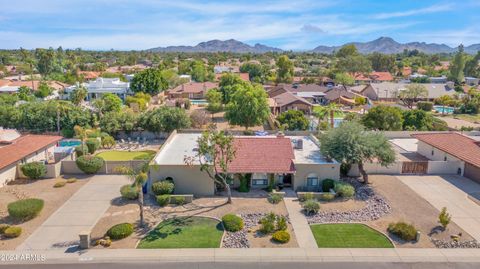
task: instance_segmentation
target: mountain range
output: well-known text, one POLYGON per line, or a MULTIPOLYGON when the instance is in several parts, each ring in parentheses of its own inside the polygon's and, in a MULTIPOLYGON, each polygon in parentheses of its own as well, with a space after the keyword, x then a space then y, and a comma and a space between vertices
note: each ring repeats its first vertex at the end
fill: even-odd
MULTIPOLYGON (((402 53, 405 49, 410 50, 417 50, 428 54, 441 53, 452 53, 457 51, 457 47, 454 48, 444 44, 418 42, 400 43, 389 37, 380 37, 380 38, 367 42, 352 42, 346 44, 354 44, 360 53, 366 54, 376 52, 387 54, 402 53)), ((200 43, 194 46, 177 46, 159 47, 150 49, 147 51, 158 52, 222 52, 245 53, 256 53, 277 52, 281 52, 284 50, 278 48, 272 47, 257 43, 253 46, 247 44, 233 39, 223 41, 221 40, 212 40, 200 43)), ((328 54, 338 50, 340 48, 345 44, 338 46, 318 46, 308 52, 324 53, 328 54)), ((464 47, 465 53, 474 54, 480 50, 480 44, 473 44, 464 47)))

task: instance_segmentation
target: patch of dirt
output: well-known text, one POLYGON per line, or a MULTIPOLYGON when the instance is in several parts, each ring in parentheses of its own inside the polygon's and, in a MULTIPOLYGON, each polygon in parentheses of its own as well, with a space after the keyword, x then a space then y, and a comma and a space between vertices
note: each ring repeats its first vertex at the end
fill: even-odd
POLYGON ((0 188, 0 223, 5 223, 22 227, 22 233, 20 237, 12 239, 1 238, 0 243, 0 250, 12 250, 19 246, 30 235, 54 212, 61 206, 81 187, 89 180, 85 177, 76 177, 78 180, 74 183, 67 184, 63 187, 54 189, 53 185, 59 180, 67 179, 72 177, 67 176, 54 179, 31 180, 23 179, 19 179, 9 183, 7 186, 0 188), (9 203, 25 198, 36 198, 43 199, 45 203, 43 209, 39 215, 35 218, 26 222, 20 223, 14 221, 8 217, 8 212, 7 207, 9 203))
POLYGON ((327 211, 325 212, 334 211, 349 211, 358 210, 364 208, 367 202, 355 199, 344 200, 338 198, 332 201, 319 201, 320 205, 321 211, 327 211))

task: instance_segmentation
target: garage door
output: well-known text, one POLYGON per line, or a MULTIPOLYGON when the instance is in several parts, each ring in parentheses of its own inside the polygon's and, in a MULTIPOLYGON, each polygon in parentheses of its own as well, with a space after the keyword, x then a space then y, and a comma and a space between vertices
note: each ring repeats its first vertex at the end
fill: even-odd
POLYGON ((472 165, 468 163, 465 163, 465 167, 464 176, 479 183, 480 183, 480 168, 472 165))

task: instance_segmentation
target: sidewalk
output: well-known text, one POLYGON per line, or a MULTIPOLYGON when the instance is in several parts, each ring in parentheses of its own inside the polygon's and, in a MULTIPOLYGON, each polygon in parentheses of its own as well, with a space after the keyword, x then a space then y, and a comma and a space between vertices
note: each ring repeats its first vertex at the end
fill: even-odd
POLYGON ((120 195, 119 191, 121 186, 129 183, 128 179, 124 176, 118 175, 95 175, 63 205, 55 212, 20 245, 16 250, 45 250, 59 248, 64 250, 73 245, 78 245, 79 233, 86 230, 91 230, 97 222, 109 208, 112 200, 120 195))
POLYGON ((297 200, 297 198, 286 197, 284 200, 289 216, 290 221, 293 227, 294 232, 296 237, 296 239, 300 248, 314 249, 318 248, 317 244, 306 219, 302 211, 300 204, 297 200))

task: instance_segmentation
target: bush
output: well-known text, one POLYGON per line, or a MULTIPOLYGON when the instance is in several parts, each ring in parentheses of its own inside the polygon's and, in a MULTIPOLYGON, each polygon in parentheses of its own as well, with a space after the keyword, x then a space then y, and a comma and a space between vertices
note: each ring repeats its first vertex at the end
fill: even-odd
POLYGON ((433 107, 433 103, 431 102, 419 101, 421 102, 417 102, 417 108, 421 110, 429 112, 432 111, 433 107))
POLYGON ((156 196, 156 198, 158 205, 163 207, 164 206, 168 205, 170 203, 171 197, 171 196, 167 194, 162 194, 164 195, 160 195, 156 196))
POLYGON ((331 193, 321 193, 319 199, 319 200, 324 201, 331 201, 335 199, 335 194, 331 193))
POLYGON ((447 208, 445 207, 443 207, 439 215, 439 223, 442 225, 443 229, 446 229, 448 225, 451 221, 451 215, 447 212, 447 208))
POLYGON ((272 193, 274 194, 270 194, 268 198, 268 201, 273 204, 277 204, 280 203, 283 199, 282 195, 281 195, 277 193, 272 193))
POLYGON ((255 134, 253 130, 244 130, 243 133, 243 135, 248 136, 253 136, 255 134))
POLYGON ((232 214, 227 214, 222 217, 222 221, 224 226, 227 231, 231 232, 235 232, 239 231, 244 227, 244 223, 242 218, 236 215, 232 214))
POLYGON ((21 166, 21 170, 24 175, 30 179, 38 179, 46 175, 47 171, 46 166, 44 163, 40 162, 32 162, 21 166))
POLYGON ((130 223, 122 223, 113 226, 107 231, 106 235, 110 237, 111 239, 116 240, 122 239, 127 237, 133 233, 134 232, 134 228, 132 224, 130 223))
POLYGON ((159 181, 152 184, 152 190, 155 195, 161 195, 168 194, 172 194, 174 190, 174 184, 171 182, 165 180, 163 181, 159 181))
POLYGON ((57 181, 53 186, 54 188, 58 188, 63 187, 66 185, 67 181, 57 181))
POLYGON ((87 156, 82 156, 78 158, 77 157, 76 163, 79 169, 85 173, 88 174, 94 174, 100 170, 100 169, 104 164, 104 160, 100 157, 89 155, 85 155, 87 156))
POLYGON ((183 205, 187 202, 186 201, 185 197, 181 196, 177 196, 175 197, 171 197, 172 203, 178 205, 183 205))
POLYGON ((93 154, 100 146, 100 141, 96 138, 91 138, 86 141, 86 145, 88 149, 88 153, 93 154))
POLYGON ((398 222, 396 223, 390 223, 387 230, 391 233, 397 236, 406 241, 412 241, 416 239, 416 236, 417 230, 413 225, 405 223, 406 222, 398 222))
POLYGON ((239 175, 239 179, 240 183, 238 190, 240 192, 249 192, 249 183, 251 178, 251 174, 247 174, 243 175, 239 175))
POLYGON ((305 214, 310 215, 312 215, 318 213, 320 206, 318 202, 312 199, 308 200, 306 200, 303 204, 303 208, 305 212, 305 214))
POLYGON ((9 226, 11 225, 6 224, 0 224, 0 235, 4 233, 6 229, 7 229, 12 226, 9 226))
POLYGON ((32 199, 25 199, 16 201, 8 204, 8 208, 9 216, 16 220, 20 220, 24 221, 32 219, 36 217, 40 213, 44 206, 44 200, 38 199, 30 198, 32 199))
POLYGON ((335 181, 332 179, 324 179, 322 182, 322 191, 324 192, 328 192, 331 190, 329 189, 334 189, 335 185, 335 181))
POLYGON ((286 230, 288 225, 287 224, 287 219, 283 216, 277 216, 276 226, 276 230, 278 231, 282 231, 286 230))
POLYGON ((6 229, 5 230, 3 234, 6 238, 15 238, 20 236, 22 232, 22 228, 17 226, 12 226, 6 229))
POLYGON ((276 225, 275 227, 276 221, 276 215, 272 212, 260 220, 261 228, 260 226, 260 231, 265 234, 269 234, 275 231, 276 225))
POLYGON ((309 200, 316 200, 313 193, 309 192, 305 193, 302 199, 302 202, 309 200))
POLYGON ((85 155, 88 153, 88 149, 89 148, 85 147, 84 146, 82 151, 82 146, 80 145, 81 146, 76 146, 75 149, 76 156, 77 158, 85 155))
POLYGON ((351 184, 343 182, 336 182, 335 187, 335 192, 340 196, 345 198, 349 198, 353 197, 355 193, 355 189, 351 184))
POLYGON ((70 184, 73 183, 74 183, 78 180, 75 178, 70 178, 65 181, 70 184))
POLYGON ((283 243, 281 244, 289 242, 290 238, 290 234, 286 231, 277 231, 272 235, 272 239, 276 242, 281 243, 283 243))
POLYGON ((129 200, 133 200, 138 199, 139 194, 139 190, 131 185, 129 184, 128 184, 121 187, 120 191, 122 198, 128 199, 129 200))
POLYGON ((104 137, 102 137, 102 141, 101 143, 103 148, 107 148, 109 149, 113 147, 114 145, 115 147, 115 140, 112 136, 108 135, 104 137))

